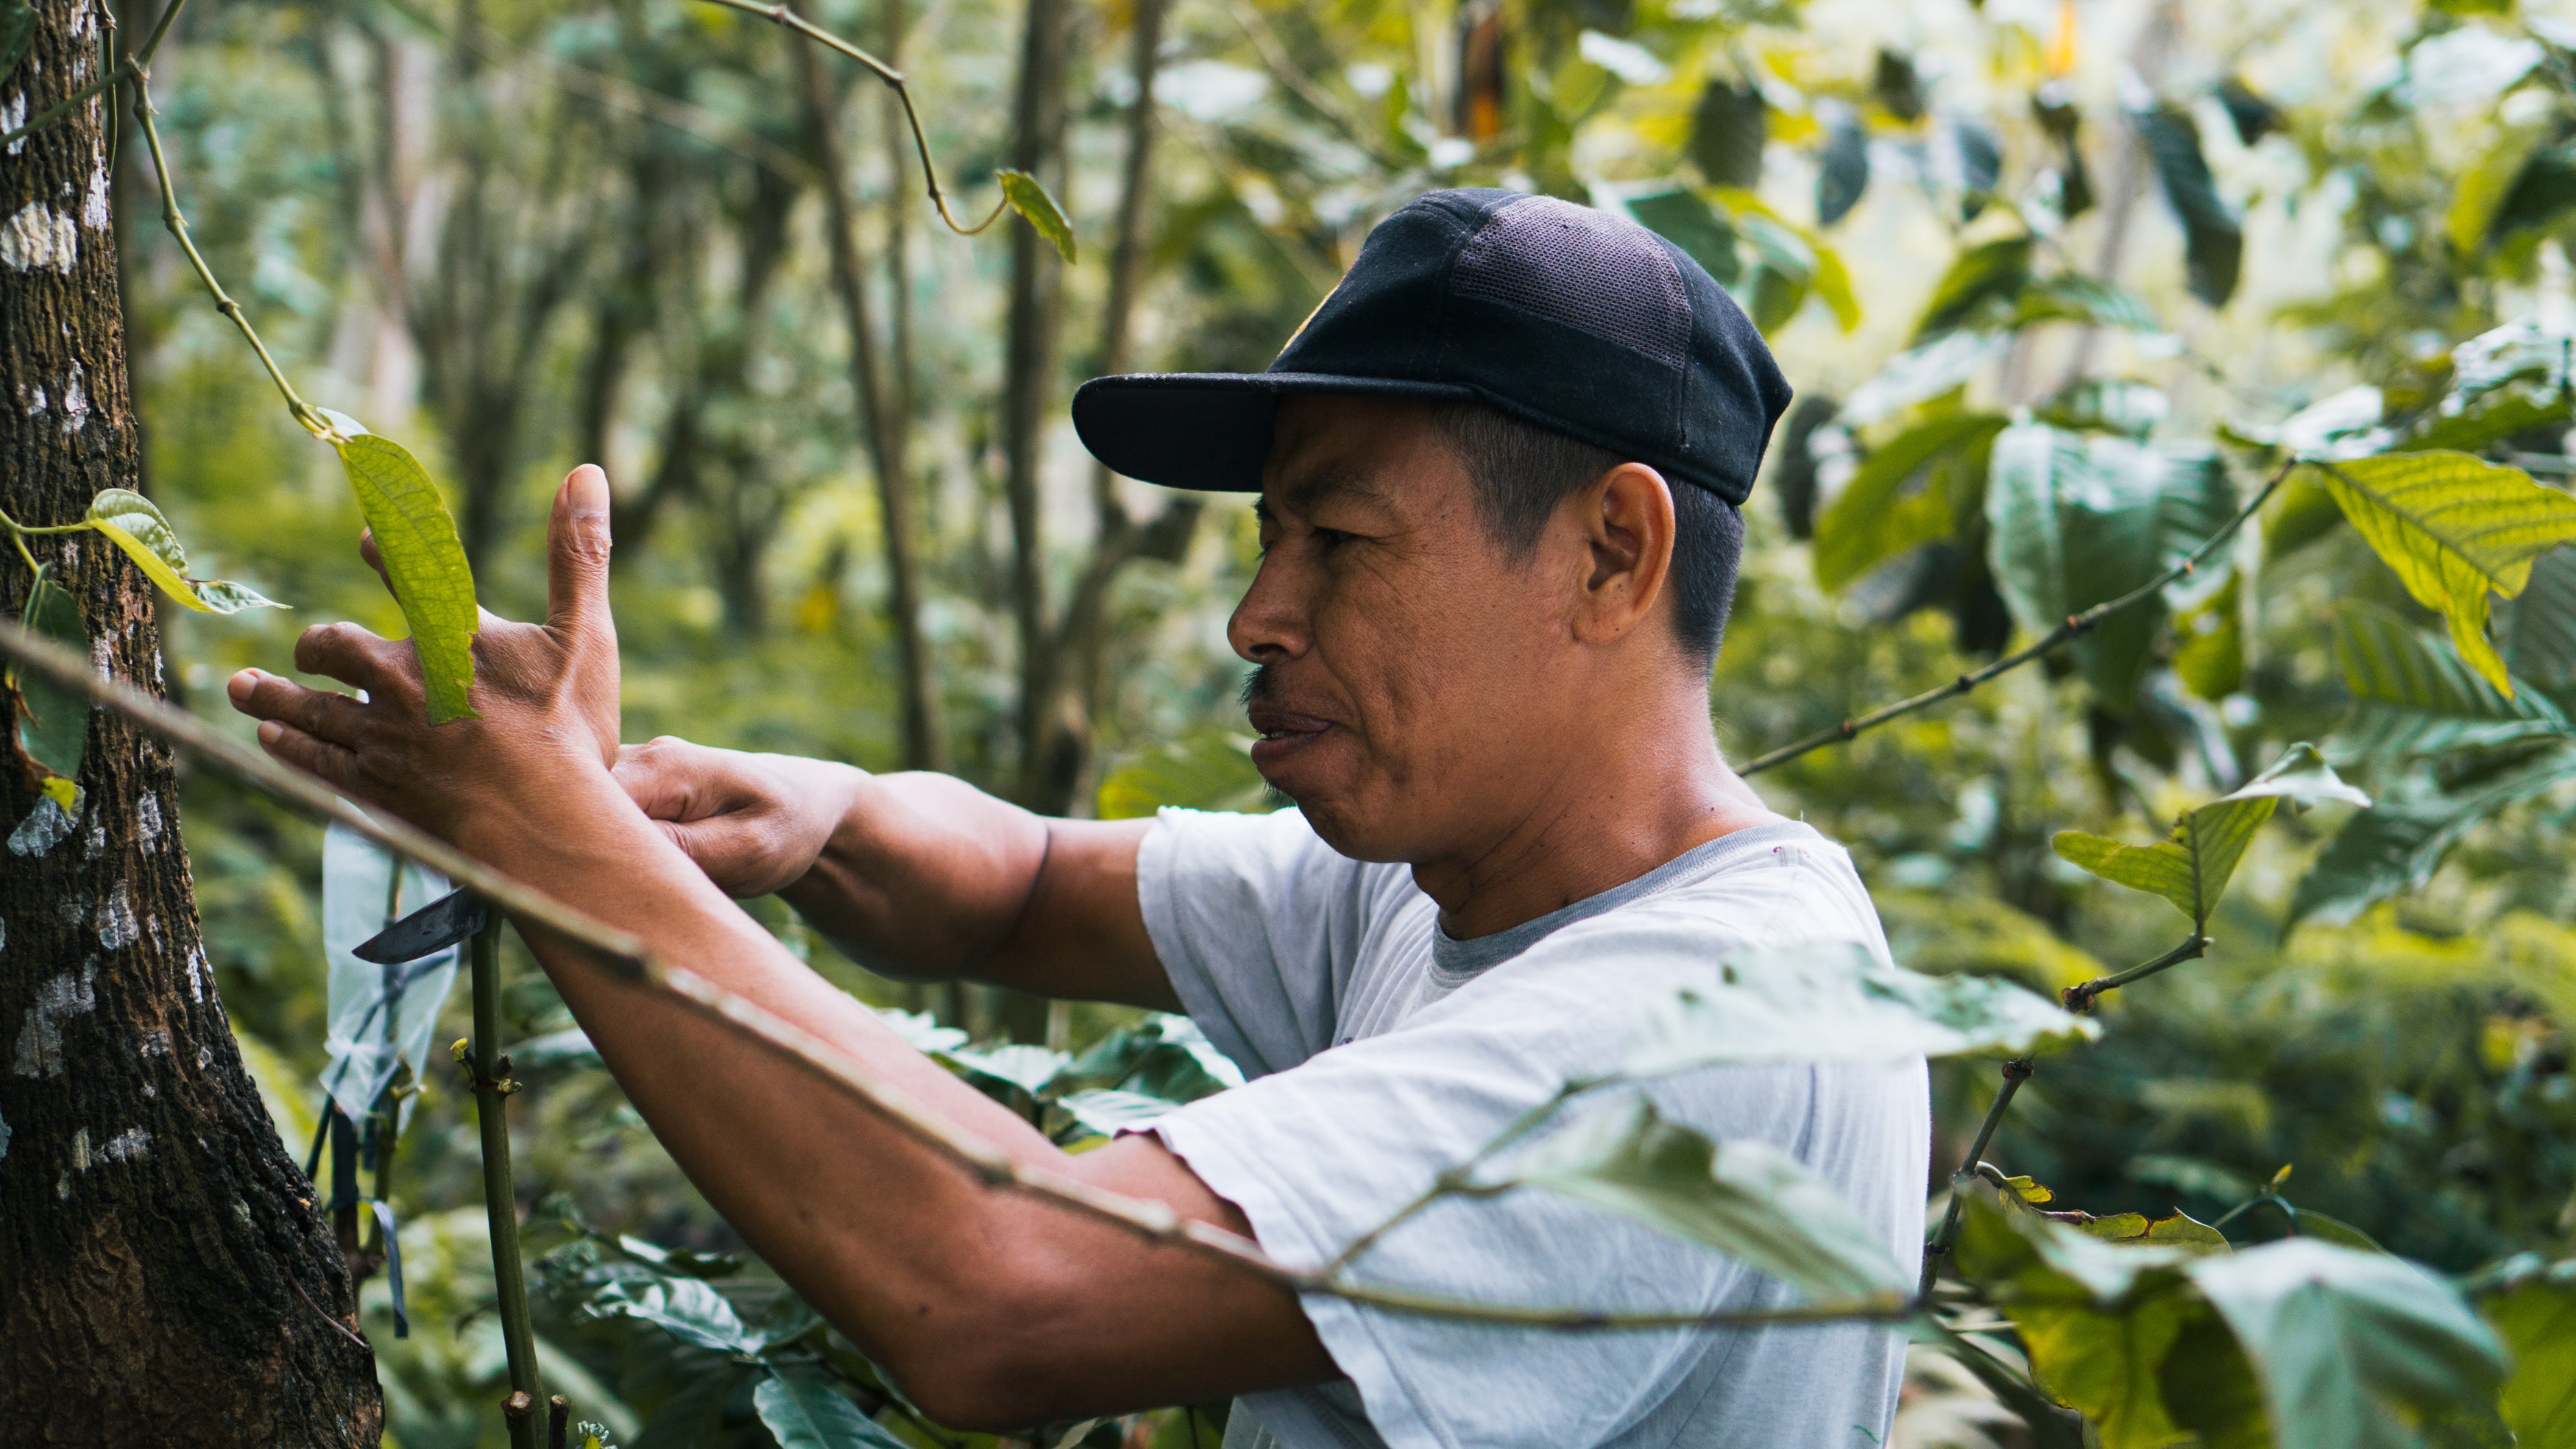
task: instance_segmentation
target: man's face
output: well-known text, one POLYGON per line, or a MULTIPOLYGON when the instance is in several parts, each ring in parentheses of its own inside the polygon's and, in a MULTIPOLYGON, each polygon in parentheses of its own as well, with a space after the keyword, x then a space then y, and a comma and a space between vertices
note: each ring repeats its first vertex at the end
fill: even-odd
POLYGON ((1539 774, 1571 763, 1547 758, 1565 736, 1562 667, 1571 650, 1566 623, 1576 570, 1559 566, 1546 539, 1534 557, 1516 560, 1487 535, 1466 473, 1420 402, 1309 394, 1282 400, 1260 506, 1263 561, 1228 630, 1234 649, 1261 667, 1248 693, 1250 721, 1262 737, 1251 753, 1265 780, 1297 802, 1322 838, 1360 860, 1424 862, 1498 825, 1534 796, 1539 774))

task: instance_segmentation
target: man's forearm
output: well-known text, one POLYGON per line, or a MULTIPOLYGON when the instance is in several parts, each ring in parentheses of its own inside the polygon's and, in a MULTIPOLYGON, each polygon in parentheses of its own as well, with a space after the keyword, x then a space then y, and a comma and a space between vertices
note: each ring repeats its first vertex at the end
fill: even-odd
POLYGON ((905 980, 944 979, 973 973, 1009 941, 1028 906, 1047 854, 1047 825, 1044 819, 949 776, 927 772, 863 776, 853 787, 853 798, 810 871, 779 893, 817 930, 869 969, 905 980))

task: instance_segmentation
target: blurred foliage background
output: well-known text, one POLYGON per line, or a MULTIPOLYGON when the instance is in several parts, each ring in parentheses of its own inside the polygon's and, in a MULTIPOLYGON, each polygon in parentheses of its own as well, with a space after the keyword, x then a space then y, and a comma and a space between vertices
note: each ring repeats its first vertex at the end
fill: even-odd
MULTIPOLYGON (((964 240, 929 223, 880 88, 835 60, 815 95, 782 32, 694 0, 199 0, 154 68, 174 166, 201 242, 309 396, 408 444, 446 486, 491 609, 524 618, 542 606, 544 501, 571 463, 601 461, 614 483, 627 734, 952 771, 1044 810, 1133 814, 1166 800, 1265 809, 1242 755, 1224 620, 1255 559, 1242 500, 1193 505, 1095 472, 1065 419, 1070 388, 1099 369, 1258 369, 1321 298, 1379 216, 1428 187, 1502 184, 1625 209, 1701 257, 1767 330, 1802 398, 1776 440, 1713 697, 1722 743, 1741 760, 1973 667, 2015 638, 1976 504, 1994 427, 1970 427, 1836 512, 1910 434, 1964 415, 2206 451, 2247 497, 2276 451, 2414 429, 2460 371, 2452 349, 2505 323, 2566 337, 2576 164, 2576 9, 2480 0, 2425 6, 2297 0, 1324 0, 821 0, 805 13, 908 68, 949 183, 980 211, 996 165, 1027 164, 1064 200, 1083 251, 1071 267, 1016 234, 964 240), (829 242, 836 186, 849 204, 858 276, 841 286, 829 242), (887 497, 909 512, 909 565, 890 556, 887 497)), ((2576 1235, 2576 920, 2564 771, 2494 799, 2357 887, 2299 896, 2346 810, 2291 821, 2259 838, 2200 959, 2113 997, 2102 1043, 2045 1064, 1987 1157, 2089 1210, 2221 1215, 2291 1165, 2290 1197, 2455 1272, 2576 1235)), ((2087 877, 2048 848, 2066 827, 2143 840, 2298 740, 2334 737, 2352 703, 2329 638, 2356 603, 2440 631, 2338 515, 2292 488, 2113 670, 2053 661, 1759 778, 1765 796, 1853 849, 1903 962, 2060 987, 2170 947, 2167 907, 2087 877)), ((230 730, 219 682, 243 664, 281 669, 303 624, 342 616, 398 633, 400 616, 354 557, 355 514, 332 459, 293 426, 157 227, 139 147, 126 146, 117 207, 149 489, 211 574, 249 582, 296 612, 166 617, 178 692, 230 730)), ((738 1362, 577 1303, 652 1253, 675 1249, 748 1320, 789 1314, 592 1061, 522 1052, 517 1180, 545 1245, 547 1375, 621 1443, 767 1443, 738 1362)), ((465 1100, 441 1063, 421 1088, 396 1175, 411 1335, 396 1341, 382 1277, 368 1288, 394 1441, 410 1449, 500 1443, 501 1363, 465 1100)), ((188 781, 187 837, 223 996, 289 1144, 311 1140, 324 1043, 317 831, 201 773, 188 781)), ((752 904, 786 942, 847 990, 973 1037, 1081 1051, 1133 1015, 898 986, 844 963, 772 901, 752 904)), ((2562 743, 2543 729, 2337 758, 2384 801, 2459 801, 2562 743)), ((1899 1442, 2019 1443, 2023 1428, 1958 1371, 1928 1360, 1910 1383, 1899 1442)), ((2494 632, 2527 693, 2576 705, 2541 599, 2568 584, 2563 549, 2494 632)), ((2470 444, 2556 484, 2569 473, 2563 360, 2513 426, 2470 444)), ((1990 1067, 1935 1075, 1944 1172, 1993 1094, 1990 1067)), ((1092 1429, 1095 1442, 1214 1443, 1215 1409, 1092 1429)), ((531 1039, 570 1022, 520 957, 510 1026, 531 1039)))

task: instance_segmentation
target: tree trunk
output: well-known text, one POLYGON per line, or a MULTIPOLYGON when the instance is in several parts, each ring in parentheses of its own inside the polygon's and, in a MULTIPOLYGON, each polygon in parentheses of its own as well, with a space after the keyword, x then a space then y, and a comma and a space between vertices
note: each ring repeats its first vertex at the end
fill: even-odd
MULTIPOLYGON (((1019 795, 1025 803, 1043 796, 1049 775, 1060 773, 1048 747, 1055 738, 1040 478, 1042 440, 1056 357, 1059 263, 1054 249, 1032 227, 1015 222, 1009 226, 1011 254, 1002 431, 1013 542, 1013 585, 1021 668, 1019 795)), ((1046 180, 1056 171, 1065 122, 1064 92, 1071 12, 1070 0, 1028 0, 1016 100, 1011 166, 1046 180)))
MULTIPOLYGON (((0 1442, 16 1445, 375 1445, 383 1418, 372 1353, 356 1332, 353 1293, 316 1193, 289 1157, 243 1068, 201 948, 168 748, 101 712, 91 717, 77 813, 66 817, 14 767, 0 768, 0 807, 11 830, 0 869, 0 1285, 0 1442)), ((11 516, 31 525, 76 520, 95 491, 136 481, 136 432, 128 395, 99 103, 89 103, 0 162, 0 496, 11 516)), ((163 683, 151 590, 143 575, 96 534, 27 540, 57 566, 83 614, 100 666, 150 689, 163 683)), ((0 93, 22 86, 32 114, 96 72, 95 0, 39 5, 33 52, 0 93)), ((30 581, 13 548, 0 557, 0 598, 16 609, 30 581)))
POLYGON ((941 769, 944 754, 937 695, 923 630, 911 482, 902 444, 905 431, 894 420, 894 401, 886 396, 866 288, 866 276, 854 233, 857 211, 837 132, 838 102, 824 70, 819 46, 792 41, 826 207, 826 226, 833 273, 849 339, 849 359, 860 418, 876 476, 889 585, 886 610, 896 646, 904 766, 908 769, 941 769))

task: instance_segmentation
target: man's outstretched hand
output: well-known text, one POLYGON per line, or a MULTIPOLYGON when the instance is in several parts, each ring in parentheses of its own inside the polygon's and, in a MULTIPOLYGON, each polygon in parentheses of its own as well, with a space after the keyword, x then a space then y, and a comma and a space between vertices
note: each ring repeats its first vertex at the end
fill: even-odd
POLYGON ((262 721, 258 738, 269 754, 452 841, 481 825, 536 824, 556 806, 600 794, 619 749, 618 655, 608 596, 609 496, 605 475, 586 464, 570 474, 555 499, 549 532, 549 609, 543 624, 514 623, 484 611, 474 646, 476 675, 470 699, 482 718, 428 725, 419 662, 409 640, 387 640, 350 622, 314 626, 300 636, 294 653, 297 667, 365 690, 366 699, 311 689, 257 670, 243 670, 227 684, 233 706, 262 721))
POLYGON ((842 823, 865 776, 850 766, 785 755, 748 753, 700 746, 670 736, 619 749, 613 773, 630 798, 720 887, 737 900, 777 892, 805 877, 842 823))

